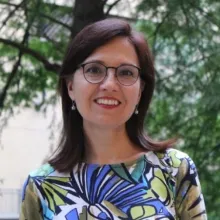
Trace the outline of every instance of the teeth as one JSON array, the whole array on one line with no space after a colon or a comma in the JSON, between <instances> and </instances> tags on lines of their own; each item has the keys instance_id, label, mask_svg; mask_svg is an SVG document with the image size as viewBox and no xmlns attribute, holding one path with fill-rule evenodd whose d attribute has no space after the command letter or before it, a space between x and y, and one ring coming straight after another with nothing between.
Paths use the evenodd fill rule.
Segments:
<instances>
[{"instance_id":1,"label":"teeth","mask_svg":"<svg viewBox=\"0 0 220 220\"><path fill-rule=\"evenodd\" d=\"M102 99L98 99L95 101L99 104L112 105L119 105L119 102L116 100Z\"/></svg>"}]
</instances>

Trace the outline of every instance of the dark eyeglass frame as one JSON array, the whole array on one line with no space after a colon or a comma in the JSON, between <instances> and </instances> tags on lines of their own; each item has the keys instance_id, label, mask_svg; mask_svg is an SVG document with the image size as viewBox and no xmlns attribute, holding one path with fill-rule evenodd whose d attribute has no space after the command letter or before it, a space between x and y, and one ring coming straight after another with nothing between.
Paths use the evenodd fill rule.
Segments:
<instances>
[{"instance_id":1,"label":"dark eyeglass frame","mask_svg":"<svg viewBox=\"0 0 220 220\"><path fill-rule=\"evenodd\" d=\"M83 74L86 81L92 84L98 84L104 81L106 77L108 74L108 69L110 69L110 68L115 70L115 75L117 80L121 85L126 86L130 86L136 83L138 79L139 78L141 73L141 69L138 67L134 65L130 64L123 64L117 67L107 66L104 65L104 64L97 62L89 62L81 64L77 67L79 68L82 67L83 69ZM93 64L91 63L102 65L104 68L105 66L105 75L101 81L97 82L91 82L86 78L84 68L87 64ZM127 85L128 84L123 84L120 82L116 73L117 73L118 68L122 67L125 66L130 66L135 67L138 71L138 75L135 81L131 84Z\"/></svg>"}]
</instances>

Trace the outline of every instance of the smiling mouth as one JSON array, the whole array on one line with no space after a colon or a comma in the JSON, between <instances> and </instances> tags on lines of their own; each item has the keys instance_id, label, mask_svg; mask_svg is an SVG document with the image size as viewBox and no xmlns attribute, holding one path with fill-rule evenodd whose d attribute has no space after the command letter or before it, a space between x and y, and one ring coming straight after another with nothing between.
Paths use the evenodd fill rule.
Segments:
<instances>
[{"instance_id":1,"label":"smiling mouth","mask_svg":"<svg viewBox=\"0 0 220 220\"><path fill-rule=\"evenodd\" d=\"M114 99L110 99L100 98L101 99L96 99L95 102L100 105L110 106L115 107L120 105L120 102L118 100Z\"/></svg>"}]
</instances>

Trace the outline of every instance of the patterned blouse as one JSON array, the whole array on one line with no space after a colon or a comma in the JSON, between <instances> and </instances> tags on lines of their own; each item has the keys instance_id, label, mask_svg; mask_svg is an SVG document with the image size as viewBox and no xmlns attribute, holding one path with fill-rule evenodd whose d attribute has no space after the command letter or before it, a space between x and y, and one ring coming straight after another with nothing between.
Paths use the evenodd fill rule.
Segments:
<instances>
[{"instance_id":1,"label":"patterned blouse","mask_svg":"<svg viewBox=\"0 0 220 220\"><path fill-rule=\"evenodd\" d=\"M180 151L173 149L169 149L162 153L154 152L150 151L143 155L137 160L119 164L104 165L90 164L82 164L80 169L75 168L71 173L62 173L58 172L48 164L44 165L37 170L31 173L24 185L22 203L20 216L20 220L106 220L113 220L117 219L124 220L169 220L180 219L188 220L192 219L199 220L207 219L204 202L195 165L188 155Z\"/></svg>"}]
</instances>

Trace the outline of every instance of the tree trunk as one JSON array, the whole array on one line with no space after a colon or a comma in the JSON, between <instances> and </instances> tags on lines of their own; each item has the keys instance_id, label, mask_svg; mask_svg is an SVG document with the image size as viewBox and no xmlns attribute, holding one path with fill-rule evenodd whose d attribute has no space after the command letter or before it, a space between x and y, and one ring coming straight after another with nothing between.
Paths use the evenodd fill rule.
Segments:
<instances>
[{"instance_id":1,"label":"tree trunk","mask_svg":"<svg viewBox=\"0 0 220 220\"><path fill-rule=\"evenodd\" d=\"M87 25L97 21L100 20L105 19L104 8L105 2L107 1L101 0L75 0L75 6L73 10L73 17L74 17L71 34L71 37L73 37L83 28Z\"/></svg>"}]
</instances>

